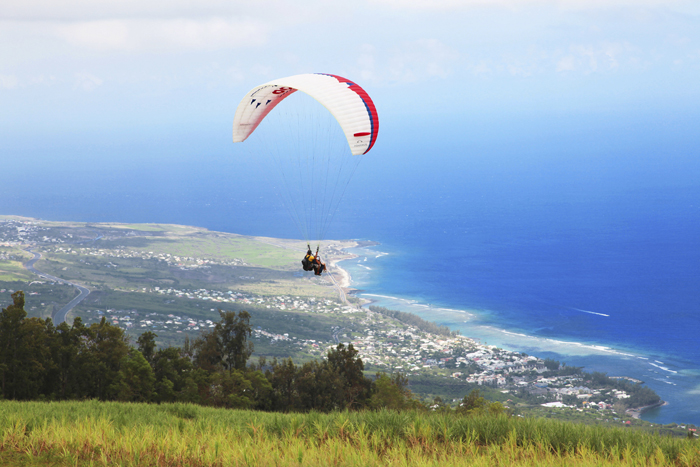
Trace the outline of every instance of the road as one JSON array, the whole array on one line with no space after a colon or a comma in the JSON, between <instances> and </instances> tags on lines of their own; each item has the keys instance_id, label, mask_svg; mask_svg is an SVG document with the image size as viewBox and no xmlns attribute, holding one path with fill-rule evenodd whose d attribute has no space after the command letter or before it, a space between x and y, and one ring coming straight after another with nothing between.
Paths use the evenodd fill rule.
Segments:
<instances>
[{"instance_id":1,"label":"road","mask_svg":"<svg viewBox=\"0 0 700 467\"><path fill-rule=\"evenodd\" d=\"M59 325L65 321L67 313L75 307L89 295L90 291L85 287L76 283L65 280L40 271L34 268L34 264L41 258L41 254L33 251L28 248L26 250L35 256L25 264L25 268L29 271L47 280L70 285L78 289L79 294L67 304L51 316L55 325Z\"/></svg>"}]
</instances>

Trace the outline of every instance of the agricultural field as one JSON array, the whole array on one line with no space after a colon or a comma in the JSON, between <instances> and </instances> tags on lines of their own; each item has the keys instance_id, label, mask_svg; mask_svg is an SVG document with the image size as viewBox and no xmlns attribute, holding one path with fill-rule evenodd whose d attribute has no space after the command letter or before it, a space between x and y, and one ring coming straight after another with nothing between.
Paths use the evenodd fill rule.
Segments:
<instances>
[{"instance_id":1,"label":"agricultural field","mask_svg":"<svg viewBox=\"0 0 700 467\"><path fill-rule=\"evenodd\" d=\"M2 401L0 405L0 464L31 466L144 466L299 466L432 466L443 465L466 466L700 466L700 443L692 440L666 437L620 428L595 427L541 419L483 415L467 416L450 413L378 411L295 414L277 414L237 410L216 409L184 404L165 404L155 405L89 401L83 402L22 402Z\"/></svg>"}]
</instances>

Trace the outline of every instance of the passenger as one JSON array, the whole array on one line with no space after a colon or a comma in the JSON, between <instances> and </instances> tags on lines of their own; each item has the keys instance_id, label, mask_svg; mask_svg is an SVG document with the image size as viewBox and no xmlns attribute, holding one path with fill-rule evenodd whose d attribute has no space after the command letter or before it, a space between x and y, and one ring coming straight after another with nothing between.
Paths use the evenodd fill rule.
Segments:
<instances>
[{"instance_id":1,"label":"passenger","mask_svg":"<svg viewBox=\"0 0 700 467\"><path fill-rule=\"evenodd\" d=\"M323 271L327 269L325 263L321 262L321 261L318 255L317 255L313 263L314 274L318 276L320 276L321 275Z\"/></svg>"}]
</instances>

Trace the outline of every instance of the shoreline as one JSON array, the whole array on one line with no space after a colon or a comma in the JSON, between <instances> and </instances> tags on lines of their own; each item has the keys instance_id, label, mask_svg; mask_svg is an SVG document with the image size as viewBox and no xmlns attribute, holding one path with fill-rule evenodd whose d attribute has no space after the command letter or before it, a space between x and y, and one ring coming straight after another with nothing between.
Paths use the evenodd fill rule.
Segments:
<instances>
[{"instance_id":1,"label":"shoreline","mask_svg":"<svg viewBox=\"0 0 700 467\"><path fill-rule=\"evenodd\" d=\"M653 379L660 380L648 374L649 372L673 375L677 374L675 366L659 362L672 356L662 356L639 349L619 347L605 343L568 341L564 338L543 337L531 334L526 331L510 330L505 327L497 327L480 321L480 310L460 309L428 303L422 303L418 300L391 295L375 294L370 286L369 289L356 290L355 296L363 302L360 306L364 307L371 304L413 314L421 318L458 331L465 337L485 345L490 344L501 348L543 357L554 358L576 366L583 366L586 371L610 373L621 379L636 382ZM629 409L628 415L641 420L646 412L657 407L663 407L671 405L667 400L678 396L661 391L657 393L665 400L651 406ZM663 422L655 419L677 415L669 413L665 416L655 415L650 421L657 423ZM362 258L363 252L348 255L346 259ZM350 287L352 287L352 275L346 271ZM652 384L651 388L657 391L661 389L658 384ZM371 249L367 251L367 258L374 256ZM675 386L681 382L662 381ZM658 362L658 366L649 362Z\"/></svg>"},{"instance_id":2,"label":"shoreline","mask_svg":"<svg viewBox=\"0 0 700 467\"><path fill-rule=\"evenodd\" d=\"M654 408L661 407L669 405L666 401L661 400L654 404L646 406L626 409L625 413L635 419L641 420L641 416L646 412Z\"/></svg>"},{"instance_id":3,"label":"shoreline","mask_svg":"<svg viewBox=\"0 0 700 467\"><path fill-rule=\"evenodd\" d=\"M363 293L364 297L357 296L362 302L361 307L374 304L382 304L382 299L395 302L404 302L406 307L418 307L425 311L431 310L463 314L469 319L474 318L475 314L468 311L430 305L424 305L415 300L393 296L368 293ZM546 339L546 342L552 342L584 348L597 352L597 355L616 355L620 357L640 357L606 346L566 341L555 339ZM635 419L641 420L642 415L653 408L667 406L668 402L662 400L659 402L645 407L633 407L625 410L625 414ZM332 264L347 282L344 282L346 288L352 285L350 273L336 264L341 261L358 258L360 255L349 253L345 256L334 260ZM505 329L496 329L505 335L518 336L524 338L538 339L538 337L519 333ZM398 311L406 312L441 325L446 325L433 319L429 316L422 316L414 310L402 309ZM640 384L644 382L630 376L614 376L613 379L621 379ZM459 337L479 342L481 339L466 335L460 335ZM379 243L374 242L368 245L361 245L357 244L349 248L380 245ZM540 352L550 352L546 349L538 348ZM491 330L495 328L488 326Z\"/></svg>"},{"instance_id":4,"label":"shoreline","mask_svg":"<svg viewBox=\"0 0 700 467\"><path fill-rule=\"evenodd\" d=\"M518 339L537 342L521 343L521 346L537 348L540 352L553 352L572 357L597 355L604 356L612 356L624 358L646 359L643 354L633 349L618 348L593 342L586 342L570 341L563 338L542 337L530 334L518 329L512 330L506 328L496 327L486 323L478 323L479 311L474 309L461 309L438 305L422 303L418 300L404 297L377 294L364 291L355 296L368 304L381 304L386 301L395 303L394 307L402 311L414 314L424 319L437 322L434 316L423 316L425 312L454 314L454 321L451 325L468 323L475 319L477 323L469 323L481 331L474 334L486 334L481 337L470 337L479 340L496 338L498 340L514 340ZM333 260L332 265L341 272L348 282L342 287L357 290L352 288L352 275L336 263L341 261L358 258L360 255L349 253L345 257ZM348 248L360 248L371 246L382 245L378 242L365 242L361 244L356 241L356 245ZM571 354L551 347L568 347ZM634 381L641 380L628 376L618 376L618 377ZM439 322L442 326L450 324ZM458 326L456 330L462 330Z\"/></svg>"},{"instance_id":5,"label":"shoreline","mask_svg":"<svg viewBox=\"0 0 700 467\"><path fill-rule=\"evenodd\" d=\"M339 287L346 289L350 288L351 279L349 273L335 264L331 262L329 265L330 267L328 271L329 274L333 274L335 276L340 276L337 282Z\"/></svg>"},{"instance_id":6,"label":"shoreline","mask_svg":"<svg viewBox=\"0 0 700 467\"><path fill-rule=\"evenodd\" d=\"M338 265L339 262L352 259L357 258L357 255L348 254L347 256L339 257L333 257L333 259L329 259L329 268L328 272L332 274L340 276L340 281L339 279L338 284L341 288L346 289L345 292L348 293L348 289L351 289L352 278L348 271Z\"/></svg>"}]
</instances>

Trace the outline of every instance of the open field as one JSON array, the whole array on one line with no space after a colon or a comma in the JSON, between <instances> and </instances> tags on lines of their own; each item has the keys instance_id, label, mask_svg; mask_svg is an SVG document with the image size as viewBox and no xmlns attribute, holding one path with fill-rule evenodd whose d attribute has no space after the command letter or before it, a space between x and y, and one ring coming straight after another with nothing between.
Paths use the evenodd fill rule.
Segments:
<instances>
[{"instance_id":1,"label":"open field","mask_svg":"<svg viewBox=\"0 0 700 467\"><path fill-rule=\"evenodd\" d=\"M433 466L442 465L471 466L515 465L534 466L700 466L700 443L683 439L662 437L631 430L587 426L545 420L486 416L469 417L450 414L387 411L350 413L277 414L208 408L182 404L155 405L89 402L6 402L0 402L0 463L5 465L142 466L292 466Z\"/></svg>"},{"instance_id":2,"label":"open field","mask_svg":"<svg viewBox=\"0 0 700 467\"><path fill-rule=\"evenodd\" d=\"M30 281L36 277L24 268L23 263L31 259L32 255L16 247L0 246L0 282L23 281Z\"/></svg>"}]
</instances>

